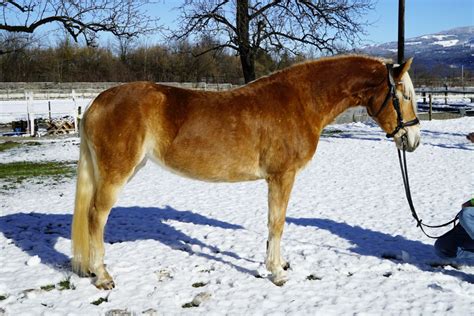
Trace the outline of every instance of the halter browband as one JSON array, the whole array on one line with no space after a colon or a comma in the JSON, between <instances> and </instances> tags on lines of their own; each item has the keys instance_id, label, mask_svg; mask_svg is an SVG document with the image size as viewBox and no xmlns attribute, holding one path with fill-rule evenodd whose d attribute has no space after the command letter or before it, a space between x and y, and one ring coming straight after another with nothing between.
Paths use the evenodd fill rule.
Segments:
<instances>
[{"instance_id":1,"label":"halter browband","mask_svg":"<svg viewBox=\"0 0 474 316\"><path fill-rule=\"evenodd\" d=\"M388 84L389 90L381 106L375 115L370 116L377 117L385 109L391 97L393 106L397 114L397 126L393 132L385 134L388 139L395 136L402 128L412 126L419 124L419 120L417 117L412 120L407 122L403 122L403 119L400 107L400 103L397 95L396 94L395 84L393 76L393 64L386 64L388 76ZM369 114L371 114L369 110Z\"/></svg>"}]
</instances>

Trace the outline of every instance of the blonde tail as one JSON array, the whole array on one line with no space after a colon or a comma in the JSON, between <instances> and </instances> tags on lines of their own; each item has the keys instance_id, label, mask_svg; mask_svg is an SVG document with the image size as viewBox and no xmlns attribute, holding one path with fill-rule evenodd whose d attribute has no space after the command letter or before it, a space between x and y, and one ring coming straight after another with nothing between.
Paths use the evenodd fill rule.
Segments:
<instances>
[{"instance_id":1,"label":"blonde tail","mask_svg":"<svg viewBox=\"0 0 474 316\"><path fill-rule=\"evenodd\" d=\"M95 188L94 167L84 125L82 124L81 130L80 156L77 171L77 180L75 202L75 207L72 225L72 237L71 235L73 257L72 262L72 270L80 275L87 275L90 271L90 245L89 222L89 213L91 209ZM83 119L81 123L84 123Z\"/></svg>"}]
</instances>

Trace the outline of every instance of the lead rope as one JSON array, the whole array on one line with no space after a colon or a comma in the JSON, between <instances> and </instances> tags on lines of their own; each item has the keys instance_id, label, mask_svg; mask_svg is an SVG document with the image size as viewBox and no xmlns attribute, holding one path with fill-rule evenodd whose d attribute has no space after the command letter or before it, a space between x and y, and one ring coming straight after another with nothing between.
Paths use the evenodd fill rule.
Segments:
<instances>
[{"instance_id":1,"label":"lead rope","mask_svg":"<svg viewBox=\"0 0 474 316\"><path fill-rule=\"evenodd\" d=\"M406 135L403 135L402 138L403 150L398 149L398 154L400 166L401 171L404 185L406 197L412 214L417 223L417 227L420 227L421 230L427 237L436 239L442 236L433 236L426 233L424 227L431 228L440 228L451 224L455 225L459 216L459 212L455 217L455 218L448 222L443 224L437 225L430 225L424 224L417 214L412 200L410 187L409 182L407 166L405 145L407 140Z\"/></svg>"}]
</instances>

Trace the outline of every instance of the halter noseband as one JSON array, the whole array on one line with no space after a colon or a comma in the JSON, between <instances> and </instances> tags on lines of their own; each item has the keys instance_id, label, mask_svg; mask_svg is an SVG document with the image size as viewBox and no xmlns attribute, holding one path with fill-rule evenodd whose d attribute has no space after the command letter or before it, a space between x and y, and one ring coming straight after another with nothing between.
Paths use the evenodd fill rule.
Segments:
<instances>
[{"instance_id":1,"label":"halter noseband","mask_svg":"<svg viewBox=\"0 0 474 316\"><path fill-rule=\"evenodd\" d=\"M388 84L389 90L381 106L375 115L371 114L369 109L367 109L369 114L370 115L377 118L380 113L385 109L391 97L393 106L397 114L397 126L393 132L385 134L388 139L395 136L402 128L412 126L419 124L419 120L417 117L412 120L407 122L403 122L403 119L401 111L400 104L396 91L395 84L393 76L393 64L386 64L388 76Z\"/></svg>"}]
</instances>

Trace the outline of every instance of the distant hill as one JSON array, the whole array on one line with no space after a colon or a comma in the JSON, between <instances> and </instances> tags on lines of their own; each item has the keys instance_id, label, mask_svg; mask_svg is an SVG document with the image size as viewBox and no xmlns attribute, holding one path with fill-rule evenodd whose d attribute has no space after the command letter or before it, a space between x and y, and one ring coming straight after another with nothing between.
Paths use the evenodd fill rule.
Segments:
<instances>
[{"instance_id":1,"label":"distant hill","mask_svg":"<svg viewBox=\"0 0 474 316\"><path fill-rule=\"evenodd\" d=\"M468 26L449 30L408 39L405 42L405 57L415 57L415 65L417 69L422 71L437 72L438 75L447 75L461 72L461 66L464 66L464 70L474 73L474 26ZM378 45L367 46L361 49L362 52L367 54L386 57L390 57L396 60L397 48L397 42L391 42Z\"/></svg>"}]
</instances>

